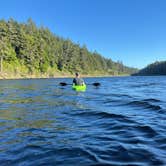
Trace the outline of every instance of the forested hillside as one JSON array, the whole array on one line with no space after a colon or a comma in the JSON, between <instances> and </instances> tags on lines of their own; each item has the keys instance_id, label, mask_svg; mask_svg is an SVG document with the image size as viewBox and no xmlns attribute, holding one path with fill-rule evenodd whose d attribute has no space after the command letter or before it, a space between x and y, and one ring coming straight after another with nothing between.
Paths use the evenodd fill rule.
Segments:
<instances>
[{"instance_id":1,"label":"forested hillside","mask_svg":"<svg viewBox=\"0 0 166 166\"><path fill-rule=\"evenodd\" d=\"M166 61L162 61L160 62L156 61L156 62L149 65L143 69L141 70L137 73L133 74L134 75L166 75Z\"/></svg>"},{"instance_id":2,"label":"forested hillside","mask_svg":"<svg viewBox=\"0 0 166 166\"><path fill-rule=\"evenodd\" d=\"M62 38L50 32L47 28L41 27L37 27L34 22L30 19L25 23L19 23L12 19L7 20L0 20L0 46L1 68L1 75L4 73L19 75L36 74L34 75L46 74L51 77L59 73L68 73L72 74L76 71L80 72L83 74L108 74L113 75L130 74L137 70L135 69L124 66L121 62L114 62L110 59L105 58L96 52L90 52L85 46L81 46L71 41L72 40Z\"/></svg>"}]
</instances>

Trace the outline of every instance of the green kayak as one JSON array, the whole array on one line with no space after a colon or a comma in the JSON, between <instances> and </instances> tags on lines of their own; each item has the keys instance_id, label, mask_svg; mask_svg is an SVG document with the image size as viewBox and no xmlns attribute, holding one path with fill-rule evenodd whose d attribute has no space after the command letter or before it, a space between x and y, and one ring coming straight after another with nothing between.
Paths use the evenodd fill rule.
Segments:
<instances>
[{"instance_id":1,"label":"green kayak","mask_svg":"<svg viewBox=\"0 0 166 166\"><path fill-rule=\"evenodd\" d=\"M86 89L86 84L82 85L72 85L72 89L76 91L85 91Z\"/></svg>"}]
</instances>

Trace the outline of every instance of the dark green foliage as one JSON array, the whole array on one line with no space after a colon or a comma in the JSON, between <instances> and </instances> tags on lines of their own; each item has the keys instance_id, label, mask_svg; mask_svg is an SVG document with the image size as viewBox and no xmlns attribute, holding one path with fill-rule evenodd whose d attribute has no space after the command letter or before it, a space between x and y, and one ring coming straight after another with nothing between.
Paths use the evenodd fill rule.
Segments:
<instances>
[{"instance_id":1,"label":"dark green foliage","mask_svg":"<svg viewBox=\"0 0 166 166\"><path fill-rule=\"evenodd\" d=\"M135 69L124 66L121 62L114 62L110 59L106 59L96 52L90 52L85 46L81 46L78 44L73 43L70 39L64 39L57 36L53 34L46 28L42 27L38 28L33 21L29 19L26 24L22 23L19 23L12 19L7 20L9 21L0 20L0 57L2 55L5 62L11 65L15 63L26 67L31 74L35 72L43 73L47 73L49 68L59 71L68 72L73 73L77 71L86 74L109 74L113 75L122 74L129 74L135 71Z\"/></svg>"},{"instance_id":2,"label":"dark green foliage","mask_svg":"<svg viewBox=\"0 0 166 166\"><path fill-rule=\"evenodd\" d=\"M137 73L133 74L134 75L166 75L166 61L162 61L160 62L156 61L156 62L149 65L143 69L141 70Z\"/></svg>"}]
</instances>

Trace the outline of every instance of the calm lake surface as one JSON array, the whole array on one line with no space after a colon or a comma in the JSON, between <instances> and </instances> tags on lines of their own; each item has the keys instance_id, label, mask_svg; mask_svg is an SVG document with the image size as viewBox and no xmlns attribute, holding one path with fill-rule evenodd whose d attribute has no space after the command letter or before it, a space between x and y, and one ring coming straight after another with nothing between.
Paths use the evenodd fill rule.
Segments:
<instances>
[{"instance_id":1,"label":"calm lake surface","mask_svg":"<svg viewBox=\"0 0 166 166\"><path fill-rule=\"evenodd\" d=\"M101 86L97 88L92 85L87 86L86 92L76 92L72 90L70 85L62 87L58 85L61 82L71 83L72 79L44 79L22 80L0 80L0 166L13 166L17 165L21 166L56 165L108 165L138 165L142 166L149 165L166 165L166 76L159 77L121 77L99 78L86 78L85 81L89 84L96 82L100 82Z\"/></svg>"}]
</instances>

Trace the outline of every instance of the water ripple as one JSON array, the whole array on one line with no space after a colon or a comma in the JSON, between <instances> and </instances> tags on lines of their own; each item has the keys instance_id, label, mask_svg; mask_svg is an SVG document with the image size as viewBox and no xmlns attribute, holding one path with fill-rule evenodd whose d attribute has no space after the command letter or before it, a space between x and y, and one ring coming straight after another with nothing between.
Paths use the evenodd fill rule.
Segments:
<instances>
[{"instance_id":1,"label":"water ripple","mask_svg":"<svg viewBox=\"0 0 166 166\"><path fill-rule=\"evenodd\" d=\"M97 89L92 86L88 86L86 92L82 93L72 91L71 86L59 87L59 82L66 82L70 83L70 79L17 80L6 80L0 82L0 161L2 166L10 165L14 166L21 165L27 166L50 165L90 165L103 165L122 166L133 165L137 166L152 165L166 165L166 117L165 113L166 109L166 92L165 88L166 81L165 77L137 77L112 77L108 78L86 78L86 82L92 83L95 82L101 82L101 86Z\"/></svg>"}]
</instances>

